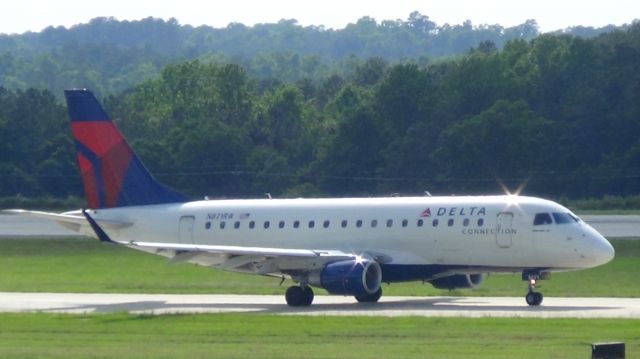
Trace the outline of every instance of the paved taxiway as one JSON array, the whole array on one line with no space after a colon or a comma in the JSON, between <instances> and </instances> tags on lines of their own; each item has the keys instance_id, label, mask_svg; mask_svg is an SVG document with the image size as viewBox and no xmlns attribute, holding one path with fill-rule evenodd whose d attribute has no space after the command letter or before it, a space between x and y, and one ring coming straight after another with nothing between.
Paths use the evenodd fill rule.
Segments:
<instances>
[{"instance_id":1,"label":"paved taxiway","mask_svg":"<svg viewBox=\"0 0 640 359\"><path fill-rule=\"evenodd\" d=\"M545 298L543 305L539 307L530 307L525 304L523 298L517 297L383 297L378 304L359 304L351 297L327 296L316 296L313 306L305 308L292 308L285 305L283 296L267 295L178 295L156 294L79 294L57 293L0 293L0 312L102 313L125 311L133 313L203 313L246 312L285 315L391 316L464 317L525 317L550 318L640 318L640 298Z\"/></svg>"}]
</instances>

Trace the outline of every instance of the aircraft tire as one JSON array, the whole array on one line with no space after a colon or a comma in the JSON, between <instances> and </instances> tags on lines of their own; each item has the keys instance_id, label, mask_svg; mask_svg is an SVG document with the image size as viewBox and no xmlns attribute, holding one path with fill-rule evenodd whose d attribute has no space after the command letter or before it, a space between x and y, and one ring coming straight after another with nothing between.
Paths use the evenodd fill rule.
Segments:
<instances>
[{"instance_id":1,"label":"aircraft tire","mask_svg":"<svg viewBox=\"0 0 640 359\"><path fill-rule=\"evenodd\" d=\"M301 305L302 306L309 306L312 304L314 297L314 293L311 287L307 286L308 287L303 288L304 299Z\"/></svg>"},{"instance_id":2,"label":"aircraft tire","mask_svg":"<svg viewBox=\"0 0 640 359\"><path fill-rule=\"evenodd\" d=\"M543 294L538 292L529 292L525 297L525 299L528 305L533 306L537 306L541 304L543 300Z\"/></svg>"},{"instance_id":3,"label":"aircraft tire","mask_svg":"<svg viewBox=\"0 0 640 359\"><path fill-rule=\"evenodd\" d=\"M305 296L302 288L298 286L290 286L286 291L285 295L285 299L288 305L292 307L297 307L302 305L305 299Z\"/></svg>"},{"instance_id":4,"label":"aircraft tire","mask_svg":"<svg viewBox=\"0 0 640 359\"><path fill-rule=\"evenodd\" d=\"M314 294L312 289L308 286L304 288L297 286L292 286L287 289L285 294L285 298L288 305L294 307L304 306L308 306L312 304L314 298Z\"/></svg>"},{"instance_id":5,"label":"aircraft tire","mask_svg":"<svg viewBox=\"0 0 640 359\"><path fill-rule=\"evenodd\" d=\"M536 294L536 301L535 305L540 305L542 303L543 299L543 294L539 292L534 293Z\"/></svg>"},{"instance_id":6,"label":"aircraft tire","mask_svg":"<svg viewBox=\"0 0 640 359\"><path fill-rule=\"evenodd\" d=\"M355 298L358 302L363 303L373 303L378 302L381 297L382 293L382 289L380 286L377 291L371 294L361 295L356 295Z\"/></svg>"}]
</instances>

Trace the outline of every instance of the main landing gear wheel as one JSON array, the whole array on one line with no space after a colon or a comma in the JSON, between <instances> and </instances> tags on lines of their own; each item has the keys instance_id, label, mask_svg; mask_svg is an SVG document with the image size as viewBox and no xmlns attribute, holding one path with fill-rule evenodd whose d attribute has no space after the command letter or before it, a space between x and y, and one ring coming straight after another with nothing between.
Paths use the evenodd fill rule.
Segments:
<instances>
[{"instance_id":1,"label":"main landing gear wheel","mask_svg":"<svg viewBox=\"0 0 640 359\"><path fill-rule=\"evenodd\" d=\"M299 286L292 286L287 289L285 294L285 298L288 305L294 307L305 306L309 306L313 303L314 295L313 290L308 286L303 287Z\"/></svg>"},{"instance_id":2,"label":"main landing gear wheel","mask_svg":"<svg viewBox=\"0 0 640 359\"><path fill-rule=\"evenodd\" d=\"M373 303L378 302L382 294L382 288L380 287L377 291L371 294L361 295L356 295L355 298L358 302L363 303Z\"/></svg>"}]
</instances>

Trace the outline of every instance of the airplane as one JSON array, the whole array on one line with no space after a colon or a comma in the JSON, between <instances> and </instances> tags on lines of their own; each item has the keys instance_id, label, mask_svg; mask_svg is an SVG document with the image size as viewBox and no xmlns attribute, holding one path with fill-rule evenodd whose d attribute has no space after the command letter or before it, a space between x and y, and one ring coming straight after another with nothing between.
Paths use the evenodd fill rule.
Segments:
<instances>
[{"instance_id":1,"label":"airplane","mask_svg":"<svg viewBox=\"0 0 640 359\"><path fill-rule=\"evenodd\" d=\"M489 273L519 273L528 284L525 300L529 306L539 306L544 297L536 288L537 281L549 278L551 272L579 270L598 266L613 260L615 250L606 239L567 208L549 200L518 195L289 199L235 199L190 201L186 196L158 182L148 171L92 93L84 88L64 91L88 208L62 213L16 210L12 212L52 219L68 228L95 237L100 240L167 257L173 262L188 262L224 270L291 279L296 284L286 289L285 302L292 307L311 306L314 298L313 287L325 289L329 294L355 297L358 302L373 303L381 299L383 283L422 281L441 289L476 288L481 285Z\"/></svg>"}]
</instances>

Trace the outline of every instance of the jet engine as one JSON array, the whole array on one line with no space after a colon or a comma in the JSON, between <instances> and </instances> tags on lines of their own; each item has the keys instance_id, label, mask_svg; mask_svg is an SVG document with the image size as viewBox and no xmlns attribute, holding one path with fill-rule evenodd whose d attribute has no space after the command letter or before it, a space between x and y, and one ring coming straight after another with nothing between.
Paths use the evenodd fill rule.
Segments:
<instances>
[{"instance_id":1,"label":"jet engine","mask_svg":"<svg viewBox=\"0 0 640 359\"><path fill-rule=\"evenodd\" d=\"M454 275L436 279L429 282L437 289L474 289L480 286L484 281L486 274L463 274L459 275Z\"/></svg>"},{"instance_id":2,"label":"jet engine","mask_svg":"<svg viewBox=\"0 0 640 359\"><path fill-rule=\"evenodd\" d=\"M367 259L357 258L357 259L334 262L326 265L321 271L312 273L309 277L309 284L323 288L331 294L362 296L370 295L376 293L380 288L382 277L382 272L379 264L375 261Z\"/></svg>"}]
</instances>

